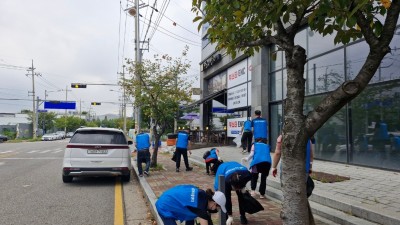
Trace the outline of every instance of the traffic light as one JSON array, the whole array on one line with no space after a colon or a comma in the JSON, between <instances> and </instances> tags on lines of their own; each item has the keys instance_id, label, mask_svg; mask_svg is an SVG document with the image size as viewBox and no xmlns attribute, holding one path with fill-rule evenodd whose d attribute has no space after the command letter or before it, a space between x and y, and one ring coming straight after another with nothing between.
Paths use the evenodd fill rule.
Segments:
<instances>
[{"instance_id":1,"label":"traffic light","mask_svg":"<svg viewBox=\"0 0 400 225\"><path fill-rule=\"evenodd\" d=\"M71 83L71 88L85 88L88 86L85 84L75 83Z\"/></svg>"},{"instance_id":2,"label":"traffic light","mask_svg":"<svg viewBox=\"0 0 400 225\"><path fill-rule=\"evenodd\" d=\"M91 102L91 105L101 105L101 103L99 102Z\"/></svg>"}]
</instances>

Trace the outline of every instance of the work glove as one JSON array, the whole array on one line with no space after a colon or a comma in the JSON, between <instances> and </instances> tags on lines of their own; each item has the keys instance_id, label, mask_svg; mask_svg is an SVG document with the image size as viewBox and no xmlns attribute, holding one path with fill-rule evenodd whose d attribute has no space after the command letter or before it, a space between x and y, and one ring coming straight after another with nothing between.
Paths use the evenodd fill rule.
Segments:
<instances>
[{"instance_id":1,"label":"work glove","mask_svg":"<svg viewBox=\"0 0 400 225\"><path fill-rule=\"evenodd\" d=\"M221 161L221 157L218 157L218 161Z\"/></svg>"},{"instance_id":2,"label":"work glove","mask_svg":"<svg viewBox=\"0 0 400 225\"><path fill-rule=\"evenodd\" d=\"M226 225L232 225L233 223L233 217L232 216L228 216L228 218L226 222Z\"/></svg>"},{"instance_id":3,"label":"work glove","mask_svg":"<svg viewBox=\"0 0 400 225\"><path fill-rule=\"evenodd\" d=\"M243 193L243 194L247 192L246 187L245 187L241 189L241 193Z\"/></svg>"},{"instance_id":4,"label":"work glove","mask_svg":"<svg viewBox=\"0 0 400 225\"><path fill-rule=\"evenodd\" d=\"M247 157L245 157L241 159L245 162L249 162L248 161Z\"/></svg>"}]
</instances>

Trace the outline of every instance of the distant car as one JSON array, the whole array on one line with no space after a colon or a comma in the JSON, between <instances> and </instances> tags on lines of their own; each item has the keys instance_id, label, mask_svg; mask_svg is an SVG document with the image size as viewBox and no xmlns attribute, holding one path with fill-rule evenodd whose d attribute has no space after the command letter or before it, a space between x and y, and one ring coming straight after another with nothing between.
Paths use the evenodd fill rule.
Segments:
<instances>
[{"instance_id":1,"label":"distant car","mask_svg":"<svg viewBox=\"0 0 400 225\"><path fill-rule=\"evenodd\" d=\"M74 132L67 132L66 137L67 138L71 138L73 136Z\"/></svg>"},{"instance_id":2,"label":"distant car","mask_svg":"<svg viewBox=\"0 0 400 225\"><path fill-rule=\"evenodd\" d=\"M59 139L65 139L66 137L66 133L63 131L57 131L55 134L57 135Z\"/></svg>"},{"instance_id":3,"label":"distant car","mask_svg":"<svg viewBox=\"0 0 400 225\"><path fill-rule=\"evenodd\" d=\"M44 134L41 139L43 141L50 141L57 140L58 138L58 136L54 133L47 133L49 134Z\"/></svg>"},{"instance_id":4,"label":"distant car","mask_svg":"<svg viewBox=\"0 0 400 225\"><path fill-rule=\"evenodd\" d=\"M6 141L8 141L8 137L4 135L0 134L0 143Z\"/></svg>"},{"instance_id":5,"label":"distant car","mask_svg":"<svg viewBox=\"0 0 400 225\"><path fill-rule=\"evenodd\" d=\"M121 176L123 182L128 182L130 179L131 169L132 169L129 145L132 145L132 141L128 141L122 130L112 128L89 127L85 128L78 128L70 140L65 150L62 169L62 178L64 183L72 182L73 177L86 176Z\"/></svg>"}]
</instances>

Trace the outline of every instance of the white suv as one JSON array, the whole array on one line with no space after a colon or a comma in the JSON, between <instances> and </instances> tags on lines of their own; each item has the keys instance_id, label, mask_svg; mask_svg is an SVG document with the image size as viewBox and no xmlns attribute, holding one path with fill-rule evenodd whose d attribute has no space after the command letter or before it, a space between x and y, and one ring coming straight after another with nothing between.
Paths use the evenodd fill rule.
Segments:
<instances>
[{"instance_id":1,"label":"white suv","mask_svg":"<svg viewBox=\"0 0 400 225\"><path fill-rule=\"evenodd\" d=\"M131 145L133 141L128 141L122 130L111 128L86 127L76 130L65 150L62 171L62 178L64 183L72 182L74 176L122 176L122 182L129 182L132 167L131 162L129 145Z\"/></svg>"}]
</instances>

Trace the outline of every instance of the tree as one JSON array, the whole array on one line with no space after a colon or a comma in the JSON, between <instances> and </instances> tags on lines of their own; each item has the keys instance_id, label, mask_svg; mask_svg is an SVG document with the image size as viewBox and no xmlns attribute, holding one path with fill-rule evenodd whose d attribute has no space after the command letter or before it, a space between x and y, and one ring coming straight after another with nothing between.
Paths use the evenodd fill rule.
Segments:
<instances>
[{"instance_id":1,"label":"tree","mask_svg":"<svg viewBox=\"0 0 400 225\"><path fill-rule=\"evenodd\" d=\"M61 117L56 119L55 120L54 126L58 129L63 131L66 125L66 129L68 133L70 131L74 131L77 129L81 126L85 126L86 125L86 121L85 120L78 117L72 116L67 116L65 119L65 115Z\"/></svg>"},{"instance_id":2,"label":"tree","mask_svg":"<svg viewBox=\"0 0 400 225\"><path fill-rule=\"evenodd\" d=\"M153 61L145 60L141 63L136 63L129 60L127 62L129 72L132 76L121 83L126 87L127 94L135 98L136 107L140 107L144 115L152 118L153 123L151 128L153 132L155 142L151 163L151 167L157 166L158 144L160 139L167 129L173 127L173 120L179 108L180 103L185 102L190 102L190 91L191 84L187 81L178 76L186 73L191 64L186 58L188 47L184 48L181 57L174 59L167 55L155 55ZM140 79L136 79L135 74L139 74Z\"/></svg>"},{"instance_id":3,"label":"tree","mask_svg":"<svg viewBox=\"0 0 400 225\"><path fill-rule=\"evenodd\" d=\"M38 118L38 127L42 129L43 129L43 134L44 134L49 130L53 129L54 125L54 121L56 117L56 113L52 112L46 112L44 113L39 113Z\"/></svg>"},{"instance_id":4,"label":"tree","mask_svg":"<svg viewBox=\"0 0 400 225\"><path fill-rule=\"evenodd\" d=\"M197 15L193 21L200 21L199 28L206 23L210 25L207 32L209 38L212 43L216 43L217 50L225 50L234 58L239 51L250 55L267 45L274 44L285 53L287 76L287 94L284 106L285 115L283 131L282 162L282 189L284 197L281 216L284 224L309 224L313 222L312 215L307 213L307 203L304 181L306 142L328 119L364 90L374 75L385 55L391 51L389 45L393 37L400 10L400 0L339 0L335 1L325 0L270 1L260 0L237 0L229 1L207 0L203 6L203 0L193 0L193 10ZM305 94L305 80L303 76L307 59L304 47L294 44L294 39L297 33L308 23L310 29L323 35L331 34L335 35L334 43L348 43L352 40L364 38L369 47L369 52L363 65L353 80L344 81L339 87L328 94L305 116L303 110Z\"/></svg>"}]
</instances>

